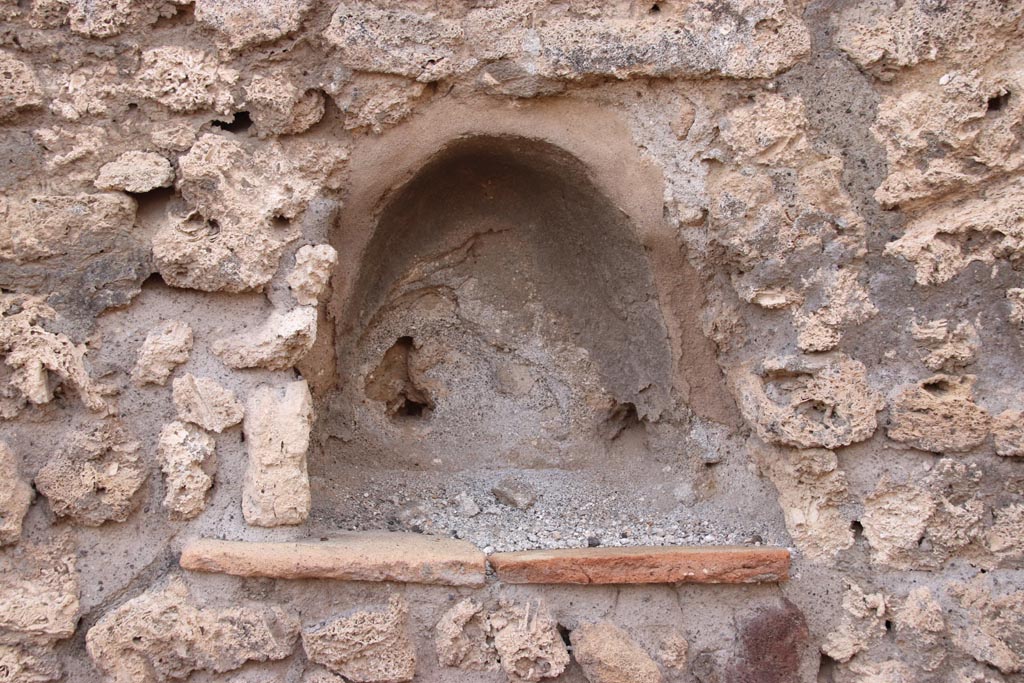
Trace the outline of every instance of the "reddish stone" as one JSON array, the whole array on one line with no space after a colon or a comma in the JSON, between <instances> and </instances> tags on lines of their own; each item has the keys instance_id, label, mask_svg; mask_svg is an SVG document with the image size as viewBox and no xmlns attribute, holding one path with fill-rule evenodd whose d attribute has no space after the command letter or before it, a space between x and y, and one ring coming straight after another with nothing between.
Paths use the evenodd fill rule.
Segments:
<instances>
[{"instance_id":1,"label":"reddish stone","mask_svg":"<svg viewBox=\"0 0 1024 683\"><path fill-rule=\"evenodd\" d=\"M500 580L507 583L576 584L706 583L744 583L787 581L790 561L789 551L782 548L758 548L731 546L683 546L677 547L595 548L529 551L492 554L489 559Z\"/></svg>"}]
</instances>

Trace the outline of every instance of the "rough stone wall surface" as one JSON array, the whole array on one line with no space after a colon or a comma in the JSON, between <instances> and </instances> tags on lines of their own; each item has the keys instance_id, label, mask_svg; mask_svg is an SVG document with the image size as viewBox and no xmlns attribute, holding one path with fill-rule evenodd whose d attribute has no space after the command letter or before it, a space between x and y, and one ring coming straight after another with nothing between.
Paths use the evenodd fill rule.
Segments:
<instances>
[{"instance_id":1,"label":"rough stone wall surface","mask_svg":"<svg viewBox=\"0 0 1024 683\"><path fill-rule=\"evenodd\" d=\"M1024 683L1024 70L1024 3L1013 0L0 0L0 681L297 683L414 681ZM794 554L788 583L740 586L509 586L490 576L484 588L226 577L182 571L176 558L186 539L315 540L342 530L400 530L465 538L487 552L540 548L683 544L783 545Z\"/></svg>"}]
</instances>

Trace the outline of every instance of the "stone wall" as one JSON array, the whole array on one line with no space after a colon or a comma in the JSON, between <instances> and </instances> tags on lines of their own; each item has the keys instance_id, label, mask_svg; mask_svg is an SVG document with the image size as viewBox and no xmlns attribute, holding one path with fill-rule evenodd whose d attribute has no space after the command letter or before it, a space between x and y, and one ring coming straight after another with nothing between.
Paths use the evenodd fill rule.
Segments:
<instances>
[{"instance_id":1,"label":"stone wall","mask_svg":"<svg viewBox=\"0 0 1024 683\"><path fill-rule=\"evenodd\" d=\"M508 0L0 0L0 681L302 683L418 681L1009 683L1024 681L1024 194L1024 5L1014 0ZM788 547L790 569L694 584L677 569L636 584L644 546ZM616 579L518 583L501 577L507 552L589 547L616 556ZM381 550L398 533L447 538L441 562L467 555L482 578L457 582L406 563L432 551ZM205 539L245 542L250 569L228 571L188 556ZM293 556L264 549L330 545L327 570L296 572Z\"/></svg>"}]
</instances>

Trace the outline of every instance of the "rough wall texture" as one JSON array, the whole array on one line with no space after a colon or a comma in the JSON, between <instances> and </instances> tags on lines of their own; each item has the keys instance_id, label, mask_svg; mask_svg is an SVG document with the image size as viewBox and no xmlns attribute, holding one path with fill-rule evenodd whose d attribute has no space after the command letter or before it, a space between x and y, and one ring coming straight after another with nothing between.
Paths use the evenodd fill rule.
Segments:
<instances>
[{"instance_id":1,"label":"rough wall texture","mask_svg":"<svg viewBox=\"0 0 1024 683\"><path fill-rule=\"evenodd\" d=\"M296 683L418 681L1009 683L1024 681L1024 94L1024 3L1008 0L0 0L0 681ZM399 530L456 536L491 550L656 544L775 544L793 548L792 578L785 584L734 586L507 586L490 577L486 588L240 578L184 572L176 557L185 540L203 536L242 540L317 540L340 530Z\"/></svg>"}]
</instances>

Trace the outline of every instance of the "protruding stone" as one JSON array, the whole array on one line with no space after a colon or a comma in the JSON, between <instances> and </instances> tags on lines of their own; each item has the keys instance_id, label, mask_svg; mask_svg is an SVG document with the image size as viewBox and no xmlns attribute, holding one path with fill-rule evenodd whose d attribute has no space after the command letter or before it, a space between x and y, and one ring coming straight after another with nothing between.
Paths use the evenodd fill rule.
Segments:
<instances>
[{"instance_id":1,"label":"protruding stone","mask_svg":"<svg viewBox=\"0 0 1024 683\"><path fill-rule=\"evenodd\" d=\"M488 559L502 581L508 583L577 584L699 583L750 583L786 581L788 577L790 558L788 550L780 548L753 548L733 546L697 546L681 547L660 546L652 547L618 548L607 547L498 553L490 555Z\"/></svg>"},{"instance_id":2,"label":"protruding stone","mask_svg":"<svg viewBox=\"0 0 1024 683\"><path fill-rule=\"evenodd\" d=\"M163 386L175 368L188 360L193 342L192 328L184 322L172 320L163 323L149 333L140 348L132 374L133 381L140 385L151 383Z\"/></svg>"},{"instance_id":3,"label":"protruding stone","mask_svg":"<svg viewBox=\"0 0 1024 683\"><path fill-rule=\"evenodd\" d=\"M303 629L302 636L303 646L309 659L356 683L400 683L413 680L416 668L415 648L408 634L408 606L402 598L392 595L386 608L359 611Z\"/></svg>"},{"instance_id":4,"label":"protruding stone","mask_svg":"<svg viewBox=\"0 0 1024 683\"><path fill-rule=\"evenodd\" d=\"M180 420L198 425L204 429L218 433L242 421L245 410L233 391L224 388L211 378L197 378L189 373L173 380L172 387L173 400Z\"/></svg>"},{"instance_id":5,"label":"protruding stone","mask_svg":"<svg viewBox=\"0 0 1024 683\"><path fill-rule=\"evenodd\" d=\"M16 543L20 539L23 520L33 498L32 487L20 477L18 458L5 442L0 441L0 546Z\"/></svg>"},{"instance_id":6,"label":"protruding stone","mask_svg":"<svg viewBox=\"0 0 1024 683\"><path fill-rule=\"evenodd\" d=\"M314 246L308 245L302 247L296 252L294 269L288 277L287 281L297 302L302 305L317 305L330 277L332 269L337 262L338 256L337 251L329 245L323 244Z\"/></svg>"},{"instance_id":7,"label":"protruding stone","mask_svg":"<svg viewBox=\"0 0 1024 683\"><path fill-rule=\"evenodd\" d=\"M527 483L512 477L508 477L503 479L492 488L491 492L499 502L510 507L522 510L528 509L536 502L537 496L533 488Z\"/></svg>"},{"instance_id":8,"label":"protruding stone","mask_svg":"<svg viewBox=\"0 0 1024 683\"><path fill-rule=\"evenodd\" d=\"M285 313L273 312L260 329L254 332L216 340L212 346L213 352L229 366L236 369L259 367L278 370L294 367L312 348L317 334L317 310L315 306L300 306Z\"/></svg>"},{"instance_id":9,"label":"protruding stone","mask_svg":"<svg viewBox=\"0 0 1024 683\"><path fill-rule=\"evenodd\" d=\"M355 581L386 581L448 585L481 586L485 583L486 567L484 554L468 542L441 537L410 533L362 532L344 534L328 541L286 543L230 541L202 539L189 542L183 549L180 562L183 568L196 571L224 573L237 576L288 579L311 579L318 578Z\"/></svg>"},{"instance_id":10,"label":"protruding stone","mask_svg":"<svg viewBox=\"0 0 1024 683\"><path fill-rule=\"evenodd\" d=\"M193 602L186 586L179 577L172 577L164 586L153 588L104 615L86 634L86 647L94 665L114 682L157 683L171 679L183 679L195 671L222 673L236 669L249 661L280 660L292 654L300 625L295 617L276 606L239 606L222 609L197 607Z\"/></svg>"},{"instance_id":11,"label":"protruding stone","mask_svg":"<svg viewBox=\"0 0 1024 683\"><path fill-rule=\"evenodd\" d=\"M102 166L95 182L96 187L103 190L117 190L135 193L144 193L162 187L169 187L174 179L174 171L169 161L160 154L136 150L124 153L115 160Z\"/></svg>"},{"instance_id":12,"label":"protruding stone","mask_svg":"<svg viewBox=\"0 0 1024 683\"><path fill-rule=\"evenodd\" d=\"M91 428L76 435L67 449L53 458L40 470L35 479L36 487L48 500L51 508L58 516L67 517L86 526L98 526L108 521L124 522L136 505L135 494L148 476L146 468L138 455L139 446L118 423L108 422Z\"/></svg>"},{"instance_id":13,"label":"protruding stone","mask_svg":"<svg viewBox=\"0 0 1024 683\"><path fill-rule=\"evenodd\" d=\"M968 451L980 445L987 437L992 420L985 410L974 402L973 393L974 377L969 375L958 377L946 375L936 375L903 392L893 404L888 436L892 439L920 449L939 453Z\"/></svg>"},{"instance_id":14,"label":"protruding stone","mask_svg":"<svg viewBox=\"0 0 1024 683\"><path fill-rule=\"evenodd\" d=\"M609 622L604 621L592 624L583 624L572 631L570 635L573 648L573 655L582 668L589 683L662 683L664 679L657 665L647 653L620 628Z\"/></svg>"},{"instance_id":15,"label":"protruding stone","mask_svg":"<svg viewBox=\"0 0 1024 683\"><path fill-rule=\"evenodd\" d=\"M182 520L194 518L205 508L205 493L213 485L213 479L202 467L213 456L215 446L214 439L208 434L190 425L176 421L165 426L160 434L157 451L161 467L165 477L165 496L163 502L164 507L169 510L172 519Z\"/></svg>"},{"instance_id":16,"label":"protruding stone","mask_svg":"<svg viewBox=\"0 0 1024 683\"><path fill-rule=\"evenodd\" d=\"M249 455L249 461L243 485L242 511L247 523L258 526L276 526L302 523L309 514L311 501L306 456L313 417L312 399L305 379L279 387L262 385L254 391L248 403L243 427Z\"/></svg>"}]
</instances>

